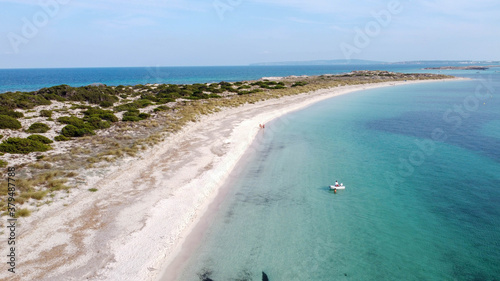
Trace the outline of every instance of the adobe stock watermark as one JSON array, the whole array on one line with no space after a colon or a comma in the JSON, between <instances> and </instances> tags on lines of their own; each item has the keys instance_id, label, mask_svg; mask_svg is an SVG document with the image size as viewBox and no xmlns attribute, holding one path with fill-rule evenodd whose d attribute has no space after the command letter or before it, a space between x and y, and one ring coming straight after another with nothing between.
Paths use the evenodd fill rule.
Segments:
<instances>
[{"instance_id":1,"label":"adobe stock watermark","mask_svg":"<svg viewBox=\"0 0 500 281\"><path fill-rule=\"evenodd\" d=\"M403 10L403 6L398 0L393 0L388 3L386 9L376 12L371 12L373 20L367 22L363 29L356 27L354 28L355 34L352 43L341 42L340 47L343 54L346 59L350 60L353 54L357 54L361 53L363 49L367 48L370 44L372 39L380 34L383 28L389 26L392 21L394 15L400 14Z\"/></svg>"},{"instance_id":2,"label":"adobe stock watermark","mask_svg":"<svg viewBox=\"0 0 500 281\"><path fill-rule=\"evenodd\" d=\"M166 84L167 80L167 79L170 75L170 73L166 71L164 71L165 68L158 65L154 67L147 67L147 71L148 73L144 78L144 83L142 84Z\"/></svg>"},{"instance_id":3,"label":"adobe stock watermark","mask_svg":"<svg viewBox=\"0 0 500 281\"><path fill-rule=\"evenodd\" d=\"M41 0L37 3L41 9L35 13L33 15L31 18L24 17L21 19L22 23L22 26L19 33L13 32L8 32L7 37L14 53L19 53L21 45L28 44L30 40L37 36L40 30L46 26L52 18L56 17L60 10L62 5L66 5L72 0Z\"/></svg>"},{"instance_id":4,"label":"adobe stock watermark","mask_svg":"<svg viewBox=\"0 0 500 281\"><path fill-rule=\"evenodd\" d=\"M214 0L212 4L214 9L219 17L220 21L222 21L225 19L225 15L228 11L232 11L243 3L243 0Z\"/></svg>"},{"instance_id":5,"label":"adobe stock watermark","mask_svg":"<svg viewBox=\"0 0 500 281\"><path fill-rule=\"evenodd\" d=\"M448 134L457 131L463 125L464 121L471 117L471 115L479 110L481 104L484 104L488 99L492 98L495 91L492 85L491 77L487 80L480 80L480 82L476 87L474 93L466 96L460 104L455 104L443 113L442 118L448 128L437 127L433 129L428 139L414 141L416 148L405 158L399 158L399 163L397 172L385 171L384 176L388 184L393 188L397 185L403 182L415 172L416 168L424 164L427 158L432 156L435 152L436 146L436 142L443 142L450 138Z\"/></svg>"}]
</instances>

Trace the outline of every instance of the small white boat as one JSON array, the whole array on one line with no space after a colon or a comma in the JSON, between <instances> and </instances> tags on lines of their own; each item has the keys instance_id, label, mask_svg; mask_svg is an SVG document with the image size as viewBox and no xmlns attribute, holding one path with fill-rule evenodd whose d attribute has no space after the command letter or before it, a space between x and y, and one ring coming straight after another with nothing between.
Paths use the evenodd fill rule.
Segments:
<instances>
[{"instance_id":1,"label":"small white boat","mask_svg":"<svg viewBox=\"0 0 500 281\"><path fill-rule=\"evenodd\" d=\"M342 184L336 186L337 185L330 185L330 189L332 190L336 190L334 189L339 190L344 189L347 187L343 185L343 183L340 183Z\"/></svg>"}]
</instances>

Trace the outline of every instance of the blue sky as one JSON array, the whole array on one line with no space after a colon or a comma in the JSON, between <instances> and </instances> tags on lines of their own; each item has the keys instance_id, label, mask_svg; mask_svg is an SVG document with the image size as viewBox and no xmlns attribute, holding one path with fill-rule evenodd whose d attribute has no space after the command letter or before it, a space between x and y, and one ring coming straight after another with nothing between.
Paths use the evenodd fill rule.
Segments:
<instances>
[{"instance_id":1,"label":"blue sky","mask_svg":"<svg viewBox=\"0 0 500 281\"><path fill-rule=\"evenodd\" d=\"M385 1L367 0L313 0L307 1L289 0L85 0L0 0L0 68L76 67L143 66L243 65L258 62L315 60L330 59L364 59L386 61L421 60L500 60L500 2L496 0L471 1L467 0L389 0Z\"/></svg>"}]
</instances>

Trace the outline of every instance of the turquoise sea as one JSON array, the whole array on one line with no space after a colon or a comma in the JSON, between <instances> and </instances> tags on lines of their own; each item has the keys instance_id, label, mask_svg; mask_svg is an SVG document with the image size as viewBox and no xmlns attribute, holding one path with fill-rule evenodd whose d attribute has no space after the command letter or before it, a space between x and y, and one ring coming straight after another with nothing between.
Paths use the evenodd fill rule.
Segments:
<instances>
[{"instance_id":1,"label":"turquoise sea","mask_svg":"<svg viewBox=\"0 0 500 281\"><path fill-rule=\"evenodd\" d=\"M500 121L500 74L491 71L481 76L472 72L473 80L409 85L361 91L327 100L273 121L262 131L225 188L229 190L214 217L208 219L210 224L177 280L262 280L263 271L270 280L500 280ZM327 187L337 180L348 187L334 195Z\"/></svg>"},{"instance_id":2,"label":"turquoise sea","mask_svg":"<svg viewBox=\"0 0 500 281\"><path fill-rule=\"evenodd\" d=\"M148 83L197 83L256 79L267 76L304 75L347 72L352 70L373 69L406 72L432 72L469 77L473 80L408 85L363 91L333 98L284 116L266 125L224 187L227 193L214 215L206 218L209 226L195 242L178 280L262 280L263 272L272 280L500 280L500 67L482 71L454 71L423 70L427 65L364 65L359 66L199 67L172 68L26 69L0 70L0 93L8 91L29 91L60 84L79 86L98 82L110 85ZM336 180L345 184L347 189L334 194L327 187Z\"/></svg>"}]
</instances>

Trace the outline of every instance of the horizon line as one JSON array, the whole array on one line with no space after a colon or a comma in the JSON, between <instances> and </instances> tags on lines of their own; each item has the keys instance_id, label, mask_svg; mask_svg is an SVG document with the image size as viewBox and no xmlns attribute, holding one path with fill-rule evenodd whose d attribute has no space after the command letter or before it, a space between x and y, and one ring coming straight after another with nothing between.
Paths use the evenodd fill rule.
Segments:
<instances>
[{"instance_id":1,"label":"horizon line","mask_svg":"<svg viewBox=\"0 0 500 281\"><path fill-rule=\"evenodd\" d=\"M261 62L245 64L227 65L176 65L136 66L72 66L50 67L16 67L6 68L0 67L0 70L7 70L48 69L76 69L99 68L135 68L178 67L234 67L257 66L284 66L282 65L276 65L282 63L301 63L325 61L351 61L346 59L319 59L315 60L293 61L283 61ZM489 63L500 63L500 60L473 60L469 59L459 60L438 60L423 60L391 61L380 61L364 59L352 59L352 61L368 61L372 61L376 64L395 64L400 63L423 62L466 62ZM334 64L313 64L309 65L305 64L297 64L297 66L318 66L325 65L323 66L336 65ZM289 64L288 66L293 66L293 64ZM344 64L338 64L341 65L346 65Z\"/></svg>"}]
</instances>

